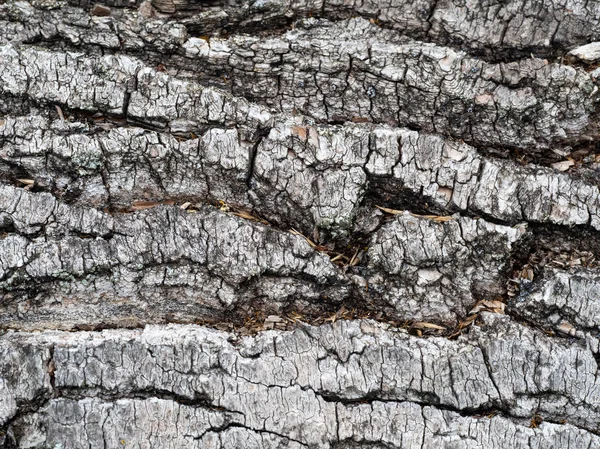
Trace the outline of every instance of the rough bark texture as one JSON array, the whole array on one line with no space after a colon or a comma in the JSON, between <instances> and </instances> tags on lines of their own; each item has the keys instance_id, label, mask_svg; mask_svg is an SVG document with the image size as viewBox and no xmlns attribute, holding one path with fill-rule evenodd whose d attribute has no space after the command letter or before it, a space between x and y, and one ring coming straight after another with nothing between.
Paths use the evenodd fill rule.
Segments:
<instances>
[{"instance_id":1,"label":"rough bark texture","mask_svg":"<svg viewBox=\"0 0 600 449\"><path fill-rule=\"evenodd\" d=\"M21 414L11 420L11 429L23 447L84 445L118 447L121 440L135 447L142 444L201 447L232 447L240 435L249 435L260 448L275 443L280 445L329 447L346 443L430 447L451 442L491 447L526 447L537 439L539 447L592 447L600 443L597 436L583 430L598 431L598 385L595 378L596 361L587 350L559 342L501 317L485 316L485 327L455 341L437 337L423 340L369 321L353 321L315 327L305 326L293 332L270 331L253 338L237 339L234 335L197 327L149 327L144 331L108 331L97 333L6 334L0 347L6 364L12 368L4 386L8 403L2 413L9 418L17 408L31 407L32 398L41 401L32 412ZM578 426L546 424L535 430L505 418L476 418L460 415L463 411L485 413L495 409L516 418L526 418L536 411L556 422L566 418ZM36 360L31 365L19 366L24 357Z\"/></svg>"},{"instance_id":2,"label":"rough bark texture","mask_svg":"<svg viewBox=\"0 0 600 449\"><path fill-rule=\"evenodd\" d=\"M600 448L600 195L598 141L600 2L486 1L197 0L5 1L0 7L0 448L421 448Z\"/></svg>"}]
</instances>

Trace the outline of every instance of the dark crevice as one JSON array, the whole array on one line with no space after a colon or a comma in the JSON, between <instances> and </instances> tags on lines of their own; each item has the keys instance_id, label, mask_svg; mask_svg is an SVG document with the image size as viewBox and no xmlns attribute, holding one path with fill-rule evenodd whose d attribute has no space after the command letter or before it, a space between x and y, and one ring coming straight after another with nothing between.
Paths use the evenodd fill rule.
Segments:
<instances>
[{"instance_id":1,"label":"dark crevice","mask_svg":"<svg viewBox=\"0 0 600 449\"><path fill-rule=\"evenodd\" d=\"M319 324L332 317L338 319L369 318L389 323L395 326L411 329L413 324L396 313L392 307L376 294L372 294L359 285L349 282L340 288L350 288L342 303L334 301L330 302L324 299L304 301L299 298L295 300L282 299L278 304L268 301L255 290L257 285L255 280L251 279L236 286L236 290L241 297L253 297L253 300L243 304L237 302L235 314L226 308L219 310L208 308L202 313L184 320L175 316L165 316L159 322L190 322L209 325L221 328L227 324L227 329L239 329L243 332L253 332L261 329L265 318L271 314L287 316L301 316L300 321ZM584 227L568 228L563 226L531 225L532 230L530 238L522 242L512 256L512 273L517 272L528 262L531 254L535 251L558 249L565 251L575 251L584 249L592 252L600 258L600 236L598 232ZM334 253L345 254L347 259L361 253L362 248L368 246L371 236L387 221L393 219L393 216L380 216L379 225L369 233L361 234L352 234L348 240L329 240L329 243L317 242L321 247L320 251L328 252L332 258ZM35 282L21 286L15 285L10 289L15 293L29 295L30 288L34 288L35 292L31 291L32 298L39 294L45 284L51 285L60 280L57 278L36 278ZM362 254L356 266L350 264L341 266L339 270L349 275L356 274L369 277L366 254ZM117 319L115 324L105 323L94 323L78 328L83 329L104 329L124 326ZM420 209L417 203L420 197L408 197L403 204L412 206L410 210L431 213L430 209ZM108 269L86 272L82 278L106 275L111 276L114 270ZM112 234L98 235L73 231L73 235L83 238L95 238L110 239ZM433 332L438 335L453 335L457 329L447 323L439 323L448 328L447 332ZM27 238L41 237L45 235L43 227L36 234L26 233ZM295 278L316 286L313 278L300 277ZM5 232L14 233L14 228L8 221L4 227ZM277 273L263 273L261 279L266 280L270 277L277 277ZM142 327L146 322L142 320L125 327ZM458 321L467 317L467 309L457 317ZM403 203L389 202L382 204L401 207ZM524 281L519 284L522 294L527 285ZM163 265L145 264L144 269ZM532 250L528 252L531 242L535 242ZM285 324L293 327L293 320ZM280 231L286 232L288 228L279 228ZM323 294L327 296L327 289L323 288ZM510 278L510 273L506 272L506 279Z\"/></svg>"},{"instance_id":2,"label":"dark crevice","mask_svg":"<svg viewBox=\"0 0 600 449\"><path fill-rule=\"evenodd\" d=\"M257 131L256 137L256 141L250 150L250 154L248 168L248 172L246 176L246 184L249 190L252 190L253 186L252 178L254 177L255 162L259 146L260 146L264 138L268 136L272 128L264 128Z\"/></svg>"},{"instance_id":3,"label":"dark crevice","mask_svg":"<svg viewBox=\"0 0 600 449\"><path fill-rule=\"evenodd\" d=\"M136 389L129 391L113 391L97 388L62 387L54 388L51 397L39 397L34 401L22 406L17 415L11 418L0 432L0 443L4 443L2 449L12 449L14 443L12 430L22 418L38 412L48 405L51 399L63 399L76 401L88 398L95 398L105 402L114 402L125 399L136 400L144 400L154 398L174 402L180 405L203 409L231 415L222 426L210 428L200 436L194 439L200 439L208 432L221 432L232 427L241 427L258 432L266 432L297 443L306 445L299 440L291 439L287 436L269 430L257 428L251 428L231 420L236 415L240 415L240 420L244 419L243 414L238 411L216 406L213 400L208 396L195 393L194 397L181 396L169 390L153 389ZM377 392L371 393L355 399L350 399L337 395L316 391L309 388L302 389L312 391L326 402L342 405L349 408L377 402L396 404L408 403L454 413L464 418L487 419L502 417L512 421L517 425L523 425L525 420L522 416L514 416L510 408L499 403L483 405L475 408L459 408L441 404L438 397L430 395L413 392L418 395L422 395L422 399L388 399L379 397ZM544 416L542 420L559 425L571 425L591 434L599 435L598 432L571 422L550 416ZM532 422L536 417L541 418L536 412L532 418ZM526 395L533 398L537 395Z\"/></svg>"},{"instance_id":4,"label":"dark crevice","mask_svg":"<svg viewBox=\"0 0 600 449\"><path fill-rule=\"evenodd\" d=\"M438 35L432 35L431 26L434 12L437 5L433 5L428 11L420 11L418 17L423 20L421 26L400 27L379 18L381 14L378 10L368 11L357 11L351 7L326 5L305 11L281 11L276 9L270 10L268 4L264 7L253 6L242 8L224 2L219 5L207 6L201 3L192 3L186 7L184 3L178 4L176 11L166 8L157 15L165 21L184 24L191 35L227 37L231 35L244 34L267 37L279 35L293 28L297 22L308 18L317 19L321 18L335 22L357 17L368 19L380 27L394 31L399 35L464 51L470 55L491 62L511 62L529 58L533 55L540 58L547 58L553 61L562 61L567 51L578 44L583 45L589 41L574 42L566 46L556 40L552 40L552 47L533 45L525 45L519 48L512 46L479 44L473 45L452 34L437 29ZM132 5L106 0L102 3L111 5L113 17L123 16L124 12L138 7L141 2L137 1ZM75 6L90 7L87 3L70 2ZM37 38L36 43L40 44L41 38Z\"/></svg>"},{"instance_id":5,"label":"dark crevice","mask_svg":"<svg viewBox=\"0 0 600 449\"><path fill-rule=\"evenodd\" d=\"M576 178L580 176L596 185L600 185L600 151L597 125L590 125L589 134L555 141L553 147L556 152L530 147L524 151L518 147L488 145L460 132L449 132L457 139L464 138L484 156L512 159L524 165L531 164L545 166L562 161L567 157L573 160L574 165L567 171ZM193 82L197 82L204 86L216 86L226 92L237 94L244 93L247 100L267 105L274 106L271 98L253 94L251 90L247 92L234 92L236 70L231 67L224 68L222 64L214 64L207 61L197 61L181 55L169 55L173 58L179 58L179 64L189 64L186 69L192 73ZM136 120L135 118L107 117L107 122L121 125L125 124L139 126L156 131L168 131L167 122L162 123ZM163 65L164 55L150 49L137 56L150 65ZM345 123L354 119L354 117L338 116L325 119L311 118L317 123L325 125L333 125ZM421 129L421 126L404 121L394 119L396 127L406 127L410 129ZM25 110L29 110L34 103L28 99L16 99L8 104L21 102ZM529 86L534 80L523 78L516 85L511 85L511 89ZM129 89L125 94L123 109L126 113L131 92ZM205 126L199 126L193 132L200 133L204 132L214 125L210 124ZM75 116L91 116L92 114L79 111L69 111ZM374 121L375 124L386 124L386 119L382 118ZM175 134L182 138L189 138L189 133ZM185 72L176 71L175 76L182 77ZM311 116L310 110L301 110L306 116ZM425 131L436 132L434 128L426 127ZM596 123L599 117L592 117L591 123ZM4 109L0 102L0 113ZM134 85L133 92L138 88ZM327 108L326 101L323 107ZM134 76L134 82L138 79Z\"/></svg>"}]
</instances>

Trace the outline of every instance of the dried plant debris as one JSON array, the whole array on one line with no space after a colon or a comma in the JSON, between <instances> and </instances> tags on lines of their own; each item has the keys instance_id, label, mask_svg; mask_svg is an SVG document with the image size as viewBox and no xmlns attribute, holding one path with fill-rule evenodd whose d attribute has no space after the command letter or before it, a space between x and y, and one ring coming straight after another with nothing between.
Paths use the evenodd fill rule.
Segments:
<instances>
[{"instance_id":1,"label":"dried plant debris","mask_svg":"<svg viewBox=\"0 0 600 449\"><path fill-rule=\"evenodd\" d=\"M515 248L528 235L525 227L506 227L479 220L458 217L449 222L408 214L400 215L377 231L366 244L349 247L346 254L317 242L295 230L288 232L263 224L259 218L220 201L218 206L190 204L183 208L171 202L135 202L132 210L112 214L58 201L51 195L8 186L0 189L0 219L6 232L0 242L0 287L4 289L4 304L0 311L0 322L4 327L37 329L46 327L64 329L141 326L149 322L220 322L229 317L238 327L245 313L262 310L269 316L288 311L302 312L312 322L346 307L354 312L346 317L372 317L383 311L390 321L447 323L452 328L478 299L502 294L509 274L510 261ZM423 237L419 242L412 238L415 232Z\"/></svg>"}]
</instances>

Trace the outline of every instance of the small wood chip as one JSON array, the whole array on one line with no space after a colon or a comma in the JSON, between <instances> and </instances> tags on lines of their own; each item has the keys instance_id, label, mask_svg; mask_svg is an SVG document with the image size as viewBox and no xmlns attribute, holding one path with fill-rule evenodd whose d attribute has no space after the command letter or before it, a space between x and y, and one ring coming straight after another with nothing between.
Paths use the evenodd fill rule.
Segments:
<instances>
[{"instance_id":1,"label":"small wood chip","mask_svg":"<svg viewBox=\"0 0 600 449\"><path fill-rule=\"evenodd\" d=\"M140 17L146 19L150 19L156 17L156 11L152 5L152 2L149 0L144 0L140 5L138 9L138 13Z\"/></svg>"},{"instance_id":2,"label":"small wood chip","mask_svg":"<svg viewBox=\"0 0 600 449\"><path fill-rule=\"evenodd\" d=\"M284 329L285 327L286 320L283 318L279 316L275 315L270 315L265 319L264 324L264 328L267 329Z\"/></svg>"},{"instance_id":3,"label":"small wood chip","mask_svg":"<svg viewBox=\"0 0 600 449\"><path fill-rule=\"evenodd\" d=\"M535 414L531 420L530 423L530 428L537 428L543 422L543 418L540 415L536 414Z\"/></svg>"},{"instance_id":4,"label":"small wood chip","mask_svg":"<svg viewBox=\"0 0 600 449\"><path fill-rule=\"evenodd\" d=\"M161 205L173 205L174 201L170 200L170 201L157 202L153 201L135 201L132 206L131 209L134 211L143 210L155 207Z\"/></svg>"},{"instance_id":5,"label":"small wood chip","mask_svg":"<svg viewBox=\"0 0 600 449\"><path fill-rule=\"evenodd\" d=\"M576 335L576 330L574 326L573 326L569 323L565 321L563 321L557 326L557 330L562 333L567 335L574 336Z\"/></svg>"},{"instance_id":6,"label":"small wood chip","mask_svg":"<svg viewBox=\"0 0 600 449\"><path fill-rule=\"evenodd\" d=\"M308 132L307 128L296 126L295 126L291 128L292 134L294 134L298 136L301 140L306 140L307 136L307 132Z\"/></svg>"},{"instance_id":7,"label":"small wood chip","mask_svg":"<svg viewBox=\"0 0 600 449\"><path fill-rule=\"evenodd\" d=\"M504 314L505 310L506 304L500 301L496 300L480 300L469 313L470 315L475 314L482 311L487 311L500 314Z\"/></svg>"},{"instance_id":8,"label":"small wood chip","mask_svg":"<svg viewBox=\"0 0 600 449\"><path fill-rule=\"evenodd\" d=\"M396 210L388 208L383 207L378 205L376 205L377 208L389 214L396 215L402 214L406 211L399 210Z\"/></svg>"},{"instance_id":9,"label":"small wood chip","mask_svg":"<svg viewBox=\"0 0 600 449\"><path fill-rule=\"evenodd\" d=\"M65 120L65 118L62 110L59 105L55 105L55 108L59 117L63 123Z\"/></svg>"},{"instance_id":10,"label":"small wood chip","mask_svg":"<svg viewBox=\"0 0 600 449\"><path fill-rule=\"evenodd\" d=\"M219 210L222 212L230 212L231 210L230 206L225 202L221 200L219 202L220 205Z\"/></svg>"},{"instance_id":11,"label":"small wood chip","mask_svg":"<svg viewBox=\"0 0 600 449\"><path fill-rule=\"evenodd\" d=\"M564 160L566 161L561 161L556 163L550 164L553 168L562 172L566 171L575 164L574 161L570 160Z\"/></svg>"},{"instance_id":12,"label":"small wood chip","mask_svg":"<svg viewBox=\"0 0 600 449\"><path fill-rule=\"evenodd\" d=\"M105 5L95 4L91 11L91 14L95 16L110 16L111 14L111 9Z\"/></svg>"},{"instance_id":13,"label":"small wood chip","mask_svg":"<svg viewBox=\"0 0 600 449\"><path fill-rule=\"evenodd\" d=\"M560 156L565 157L570 155L572 151L572 148L570 147L566 147L564 148L552 148L551 151Z\"/></svg>"},{"instance_id":14,"label":"small wood chip","mask_svg":"<svg viewBox=\"0 0 600 449\"><path fill-rule=\"evenodd\" d=\"M534 280L534 272L532 268L527 268L525 271L525 275L524 277L529 280L532 281Z\"/></svg>"},{"instance_id":15,"label":"small wood chip","mask_svg":"<svg viewBox=\"0 0 600 449\"><path fill-rule=\"evenodd\" d=\"M447 328L432 323L424 322L417 322L412 325L413 328L418 329L427 329L440 330L444 330Z\"/></svg>"}]
</instances>

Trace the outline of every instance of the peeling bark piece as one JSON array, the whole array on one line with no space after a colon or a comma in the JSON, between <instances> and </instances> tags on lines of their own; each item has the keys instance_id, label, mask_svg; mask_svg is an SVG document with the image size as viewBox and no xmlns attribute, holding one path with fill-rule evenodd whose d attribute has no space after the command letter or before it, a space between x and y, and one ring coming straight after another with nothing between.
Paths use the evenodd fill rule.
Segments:
<instances>
[{"instance_id":1,"label":"peeling bark piece","mask_svg":"<svg viewBox=\"0 0 600 449\"><path fill-rule=\"evenodd\" d=\"M589 74L573 67L557 64L545 64L542 60L528 59L506 64L492 64L468 57L465 53L421 42L403 40L363 19L353 19L336 23L323 22L307 23L306 29L298 28L274 38L254 38L247 36L235 36L218 44L230 49L228 63L232 70L233 93L288 111L296 110L321 121L345 121L357 117L366 117L375 122L417 127L427 131L451 135L477 145L505 146L540 151L569 140L570 144L585 140L588 132L595 134L590 116L594 111L594 103L598 90ZM210 51L198 56L222 65L223 56L213 57Z\"/></svg>"},{"instance_id":2,"label":"peeling bark piece","mask_svg":"<svg viewBox=\"0 0 600 449\"><path fill-rule=\"evenodd\" d=\"M483 157L472 147L448 138L410 130L362 124L347 124L343 126L310 126L301 120L276 115L270 133L254 144L252 130L243 131L243 121L235 128L212 127L197 138L179 141L171 135L132 127L112 129L108 132L77 122L50 121L40 116L6 117L0 128L0 158L6 165L0 167L4 180L15 181L15 166L24 173L19 178L33 179L37 186L67 197L72 202L89 207L130 208L136 200L155 201L224 201L254 210L269 221L311 233L315 226L337 236L347 236L355 229L357 216L374 214L371 210L362 210L364 197L371 193L394 200L407 194L425 201L440 212L464 211L512 224L524 221L565 225L587 225L600 230L600 192L597 186L572 175L533 165L521 166L510 161Z\"/></svg>"},{"instance_id":3,"label":"peeling bark piece","mask_svg":"<svg viewBox=\"0 0 600 449\"><path fill-rule=\"evenodd\" d=\"M585 63L590 64L597 63L600 59L600 42L592 42L592 43L579 47L569 52L568 55L576 58Z\"/></svg>"},{"instance_id":4,"label":"peeling bark piece","mask_svg":"<svg viewBox=\"0 0 600 449\"><path fill-rule=\"evenodd\" d=\"M15 100L10 97L20 98L44 104L56 103L70 108L93 112L102 111L109 114L125 115L127 98L135 85L135 76L142 66L139 61L122 55L89 58L80 53L57 53L44 50L36 50L30 49L20 50L9 44L0 47L0 93L9 97L0 101L0 110L11 110Z\"/></svg>"},{"instance_id":5,"label":"peeling bark piece","mask_svg":"<svg viewBox=\"0 0 600 449\"><path fill-rule=\"evenodd\" d=\"M101 439L103 434L112 441L121 427L120 419L102 430L93 426L104 420L90 419L93 413L129 416L136 409L146 417L125 430L134 443L151 435L170 435L169 416L178 416L190 423L190 434L197 435L207 429L206 419L216 433L235 427L276 435L310 447L331 447L339 442L384 443L397 447L400 438L423 440L423 431L434 442L444 442L443 435L452 435L456 438L484 439L490 447L505 447L513 438L525 448L530 438L561 446L554 438L581 438L589 445L598 438L582 429L598 432L598 382L595 376L597 366L591 351L511 322L507 316L483 313L485 326L456 341L436 337L421 339L370 321L343 321L317 327L307 326L290 332L270 331L239 340L234 335L195 326L148 327L143 331L112 330L99 333L7 333L0 341L0 347L25 358L38 358L39 351L53 349L54 389L62 396L12 420L10 430L19 435L35 435L41 442L56 443L66 435L81 435L82 427L98 429L86 435ZM537 412L547 421L568 421L567 425L545 423L533 430L499 416L492 418L468 418L457 413L497 409L511 417L528 419ZM87 408L89 419L66 419L70 416L81 416ZM385 417L393 417L398 426L387 427ZM53 432L53 428L73 433ZM413 402L428 403L425 408Z\"/></svg>"},{"instance_id":6,"label":"peeling bark piece","mask_svg":"<svg viewBox=\"0 0 600 449\"><path fill-rule=\"evenodd\" d=\"M152 447L220 449L242 447L250 449L359 447L406 447L441 447L445 444L474 442L491 449L510 447L526 449L534 446L548 448L584 448L600 442L597 436L569 425L544 424L541 428L533 429L501 417L487 418L463 417L456 413L406 402L394 403L374 402L370 404L351 406L337 405L336 410L339 422L339 437L317 445L308 445L265 430L254 430L245 426L243 416L225 411L214 411L166 400L154 399L120 399L114 402L107 402L96 399L73 400L69 399L54 399L39 412L18 420L14 426L19 448L33 447L35 443L48 447L62 446L75 448L86 447L90 444L103 444L107 449L148 444Z\"/></svg>"},{"instance_id":7,"label":"peeling bark piece","mask_svg":"<svg viewBox=\"0 0 600 449\"><path fill-rule=\"evenodd\" d=\"M375 233L370 243L368 254L368 272L372 274L367 280L370 294L388 303L408 317L415 320L432 321L438 320L454 322L457 316L464 316L467 309L473 306L479 297L494 298L504 293L505 275L510 266L510 257L525 245L526 227L520 226L512 228L461 217L450 221L440 222L425 218L421 218L405 213Z\"/></svg>"},{"instance_id":8,"label":"peeling bark piece","mask_svg":"<svg viewBox=\"0 0 600 449\"><path fill-rule=\"evenodd\" d=\"M238 123L242 130L247 129L253 139L258 139L262 131L270 126L272 116L265 108L248 103L245 99L233 97L225 92L188 81L180 80L142 65L140 61L124 56L86 57L82 54L43 51L29 48L21 49L9 44L0 47L0 92L12 96L0 103L0 108L14 111L16 99L42 104L57 103L71 109L125 116L131 120L181 133L200 132L214 125L232 126Z\"/></svg>"},{"instance_id":9,"label":"peeling bark piece","mask_svg":"<svg viewBox=\"0 0 600 449\"><path fill-rule=\"evenodd\" d=\"M321 298L326 297L329 304L335 304L348 294L349 283L324 254L317 253L300 237L228 215L206 207L195 213L186 212L175 206L154 208L131 214L110 215L95 210L68 206L58 202L49 194L31 194L19 189L5 187L0 189L0 220L10 232L0 242L0 286L4 291L0 319L2 327L23 328L71 328L121 325L128 326L149 322L181 321L188 322L243 314L253 304L276 311L292 300L298 308L315 306L313 310L322 308Z\"/></svg>"},{"instance_id":10,"label":"peeling bark piece","mask_svg":"<svg viewBox=\"0 0 600 449\"><path fill-rule=\"evenodd\" d=\"M111 16L111 9L101 4L95 4L89 13L83 9L66 6L48 9L35 2L17 1L0 5L0 43L30 43L56 41L69 45L87 49L97 47L119 51L135 52L139 56L143 56L150 51L166 54L175 53L189 37L186 28L182 24L160 20L148 22L139 20L138 11L118 11L110 17L97 17L100 15Z\"/></svg>"},{"instance_id":11,"label":"peeling bark piece","mask_svg":"<svg viewBox=\"0 0 600 449\"><path fill-rule=\"evenodd\" d=\"M79 122L52 121L40 116L8 117L0 127L1 160L8 164L0 171L9 179L13 178L14 167L17 166L33 177L37 186L69 198L71 202L86 207L121 209L130 209L136 201L225 201L249 207L247 180L251 169L251 159L254 144L243 140L236 128L212 128L199 137L180 141L170 134L155 132L133 127L114 128L106 132Z\"/></svg>"},{"instance_id":12,"label":"peeling bark piece","mask_svg":"<svg viewBox=\"0 0 600 449\"><path fill-rule=\"evenodd\" d=\"M600 327L600 274L596 270L582 269L567 271L555 269L547 269L539 282L535 282L531 289L527 289L519 296L514 299L511 306L515 312L539 324L543 324L564 334L581 337L590 334L598 339Z\"/></svg>"}]
</instances>

